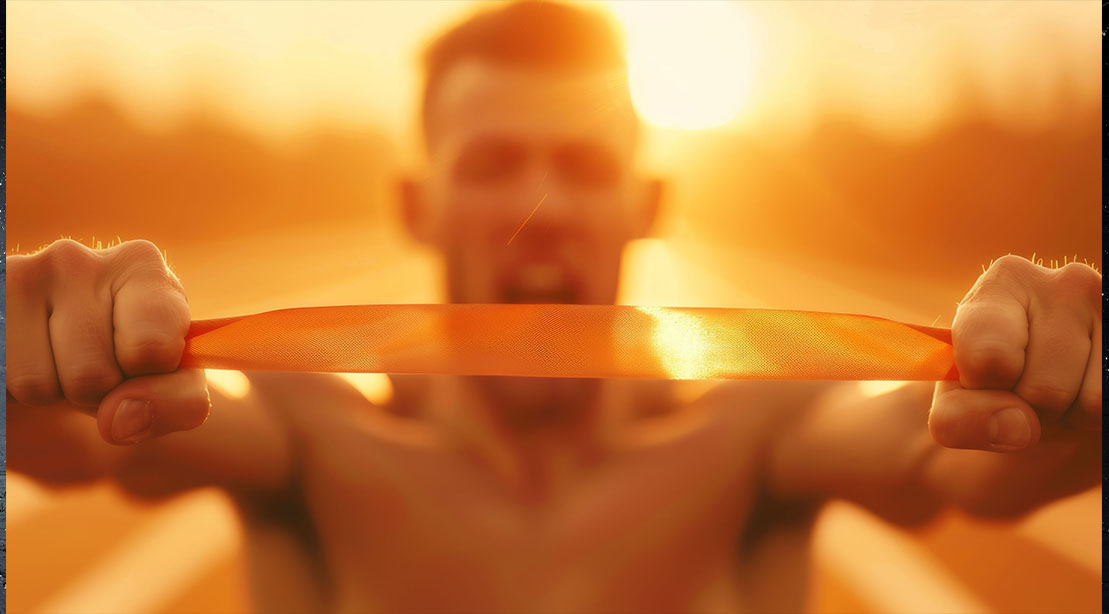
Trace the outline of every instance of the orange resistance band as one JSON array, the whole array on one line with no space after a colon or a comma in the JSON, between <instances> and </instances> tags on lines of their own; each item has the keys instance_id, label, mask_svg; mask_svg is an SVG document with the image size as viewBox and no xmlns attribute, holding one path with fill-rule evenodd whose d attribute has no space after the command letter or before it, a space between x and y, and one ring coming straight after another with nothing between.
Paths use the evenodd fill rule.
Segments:
<instances>
[{"instance_id":1,"label":"orange resistance band","mask_svg":"<svg viewBox=\"0 0 1109 614\"><path fill-rule=\"evenodd\" d=\"M251 370L567 377L706 379L955 380L950 330L906 324L868 316L773 310L576 305L497 304L493 305L369 305L288 309L247 316L194 322L188 334L182 367Z\"/></svg>"}]
</instances>

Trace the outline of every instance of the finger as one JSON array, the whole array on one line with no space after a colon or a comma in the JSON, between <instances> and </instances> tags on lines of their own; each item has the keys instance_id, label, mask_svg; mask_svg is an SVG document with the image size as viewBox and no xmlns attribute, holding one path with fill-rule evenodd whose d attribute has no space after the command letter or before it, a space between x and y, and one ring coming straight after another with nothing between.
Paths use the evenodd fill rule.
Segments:
<instances>
[{"instance_id":1,"label":"finger","mask_svg":"<svg viewBox=\"0 0 1109 614\"><path fill-rule=\"evenodd\" d=\"M114 296L113 316L116 359L124 373L128 376L170 372L178 368L190 322L189 309L180 285L166 266L158 249L148 242L132 241L113 248L114 265L120 270L113 292Z\"/></svg>"},{"instance_id":2,"label":"finger","mask_svg":"<svg viewBox=\"0 0 1109 614\"><path fill-rule=\"evenodd\" d=\"M49 333L59 381L66 399L78 405L95 405L123 379L115 360L112 344L110 305L107 300L81 299L72 296L56 307L49 319Z\"/></svg>"},{"instance_id":3,"label":"finger","mask_svg":"<svg viewBox=\"0 0 1109 614\"><path fill-rule=\"evenodd\" d=\"M1026 402L1013 392L1002 390L975 390L963 388L956 382L941 382L937 385L928 421L929 430L935 440L944 447L1009 452L1022 450L1036 443L1040 438L1041 426L1035 412Z\"/></svg>"},{"instance_id":4,"label":"finger","mask_svg":"<svg viewBox=\"0 0 1109 614\"><path fill-rule=\"evenodd\" d=\"M1019 259L1005 258L995 263L988 272L979 279L958 308L952 328L954 358L963 387L973 389L991 388L998 389L1011 389L1018 381L1025 367L1025 351L1028 343L1029 325L1027 314L1028 298L1022 289L1027 286L1027 279L1038 273L1027 268L1031 264Z\"/></svg>"},{"instance_id":5,"label":"finger","mask_svg":"<svg viewBox=\"0 0 1109 614\"><path fill-rule=\"evenodd\" d=\"M45 298L40 291L38 275L34 268L25 266L28 262L11 256L9 263L7 315L8 319L6 349L6 391L18 402L28 405L46 405L60 400L62 395L55 368L49 333Z\"/></svg>"},{"instance_id":6,"label":"finger","mask_svg":"<svg viewBox=\"0 0 1109 614\"><path fill-rule=\"evenodd\" d=\"M1061 297L1047 297L1047 303L1032 306L1028 346L1026 351L1024 372L1014 390L1022 398L1038 411L1042 420L1054 423L1073 404L1081 387L1089 360L1091 344L1092 319L1080 302L1070 302Z\"/></svg>"},{"instance_id":7,"label":"finger","mask_svg":"<svg viewBox=\"0 0 1109 614\"><path fill-rule=\"evenodd\" d=\"M168 374L149 375L129 379L108 394L100 404L97 417L99 433L105 441L118 445L131 444L178 431L193 429L203 424L208 417L210 403L203 370L181 369Z\"/></svg>"},{"instance_id":8,"label":"finger","mask_svg":"<svg viewBox=\"0 0 1109 614\"><path fill-rule=\"evenodd\" d=\"M1077 400L1068 410L1063 420L1072 427L1093 430L1101 430L1102 426L1103 363L1103 354L1102 323L1097 320L1091 340L1091 349L1083 380Z\"/></svg>"}]
</instances>

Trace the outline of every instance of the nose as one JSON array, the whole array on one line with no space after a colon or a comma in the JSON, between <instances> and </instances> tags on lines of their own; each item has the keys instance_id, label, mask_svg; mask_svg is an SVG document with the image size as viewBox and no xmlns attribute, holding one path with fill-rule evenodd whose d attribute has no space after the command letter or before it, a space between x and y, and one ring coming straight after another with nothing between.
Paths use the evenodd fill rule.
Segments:
<instances>
[{"instance_id":1,"label":"nose","mask_svg":"<svg viewBox=\"0 0 1109 614\"><path fill-rule=\"evenodd\" d=\"M533 210L533 221L540 221L546 224L565 223L571 220L575 214L571 192L556 172L551 169L544 167L536 185L534 200L535 204L528 210Z\"/></svg>"},{"instance_id":2,"label":"nose","mask_svg":"<svg viewBox=\"0 0 1109 614\"><path fill-rule=\"evenodd\" d=\"M548 176L545 180L541 181L525 203L518 211L522 211L525 216L520 222L515 233L515 241L534 245L538 242L545 243L556 243L563 239L573 224L575 217L578 213L573 210L573 204L568 193L559 183Z\"/></svg>"}]
</instances>

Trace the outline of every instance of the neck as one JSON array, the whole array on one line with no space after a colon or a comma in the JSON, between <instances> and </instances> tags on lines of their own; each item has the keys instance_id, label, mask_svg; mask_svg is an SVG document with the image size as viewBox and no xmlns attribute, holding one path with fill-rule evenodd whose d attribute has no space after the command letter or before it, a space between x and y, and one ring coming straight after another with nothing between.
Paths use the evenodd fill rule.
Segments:
<instances>
[{"instance_id":1,"label":"neck","mask_svg":"<svg viewBox=\"0 0 1109 614\"><path fill-rule=\"evenodd\" d=\"M631 405L626 385L606 380L562 380L558 381L515 378L454 378L445 383L434 403L433 417L453 442L480 464L490 469L515 492L527 498L547 499L584 469L594 464L607 453L609 435L626 416Z\"/></svg>"}]
</instances>

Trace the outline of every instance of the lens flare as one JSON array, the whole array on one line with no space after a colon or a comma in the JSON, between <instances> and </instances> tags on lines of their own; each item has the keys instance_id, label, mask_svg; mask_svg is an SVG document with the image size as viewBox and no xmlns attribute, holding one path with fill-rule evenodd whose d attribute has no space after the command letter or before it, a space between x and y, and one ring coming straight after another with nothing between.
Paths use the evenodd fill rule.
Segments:
<instances>
[{"instance_id":1,"label":"lens flare","mask_svg":"<svg viewBox=\"0 0 1109 614\"><path fill-rule=\"evenodd\" d=\"M756 47L749 22L741 7L735 3L713 2L634 2L618 1L609 4L623 25L626 35L631 93L638 112L648 122L661 126L688 129L706 129L726 124L742 110L751 92L756 70Z\"/></svg>"},{"instance_id":2,"label":"lens flare","mask_svg":"<svg viewBox=\"0 0 1109 614\"><path fill-rule=\"evenodd\" d=\"M379 406L387 404L393 398L394 390L391 381L387 375L378 373L338 373L336 375L350 384L356 389L370 402Z\"/></svg>"},{"instance_id":3,"label":"lens flare","mask_svg":"<svg viewBox=\"0 0 1109 614\"><path fill-rule=\"evenodd\" d=\"M246 397L250 390L250 381L242 372L235 370L211 369L205 369L205 374L208 385L214 388L226 396L233 399L240 399Z\"/></svg>"}]
</instances>

